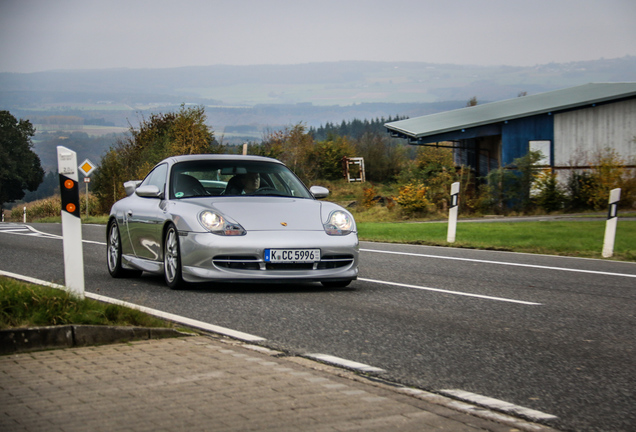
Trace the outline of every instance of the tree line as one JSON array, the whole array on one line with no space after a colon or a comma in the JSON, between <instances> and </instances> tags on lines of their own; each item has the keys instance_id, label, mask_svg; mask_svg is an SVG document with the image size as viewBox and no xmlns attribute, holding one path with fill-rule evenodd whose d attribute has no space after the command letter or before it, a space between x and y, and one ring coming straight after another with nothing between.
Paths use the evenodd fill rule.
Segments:
<instances>
[{"instance_id":1,"label":"tree line","mask_svg":"<svg viewBox=\"0 0 636 432\"><path fill-rule=\"evenodd\" d=\"M370 120L364 120L354 119L350 121L343 120L339 125L329 122L317 128L309 128L308 133L317 141L325 140L332 136L346 136L355 140L359 139L365 134L371 133L378 134L382 134L386 133L386 129L384 128L384 124L395 121L407 119L409 117L396 115L395 117L390 116L386 119L383 117Z\"/></svg>"}]
</instances>

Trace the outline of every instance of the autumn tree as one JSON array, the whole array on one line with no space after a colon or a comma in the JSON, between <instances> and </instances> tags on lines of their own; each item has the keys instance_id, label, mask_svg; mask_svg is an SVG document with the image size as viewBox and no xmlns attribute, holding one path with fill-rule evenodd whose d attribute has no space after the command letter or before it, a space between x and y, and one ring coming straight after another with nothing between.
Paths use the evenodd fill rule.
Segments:
<instances>
[{"instance_id":1,"label":"autumn tree","mask_svg":"<svg viewBox=\"0 0 636 432\"><path fill-rule=\"evenodd\" d=\"M356 156L364 158L365 164L366 180L374 182L390 182L395 180L397 176L406 166L408 162L408 150L407 148L385 134L372 133L364 133L355 143L356 151Z\"/></svg>"},{"instance_id":2,"label":"autumn tree","mask_svg":"<svg viewBox=\"0 0 636 432\"><path fill-rule=\"evenodd\" d=\"M626 162L615 149L608 147L596 152L591 163L592 169L589 175L590 181L582 184L581 188L583 194L587 199L588 204L595 210L601 210L607 208L609 198L611 190L615 188L620 188L624 189L630 177L630 171L626 167ZM626 201L629 195L622 191L622 201Z\"/></svg>"},{"instance_id":3,"label":"autumn tree","mask_svg":"<svg viewBox=\"0 0 636 432\"><path fill-rule=\"evenodd\" d=\"M318 167L313 159L314 149L314 142L313 137L309 134L305 125L300 123L282 130L269 132L263 139L261 145L254 147L250 153L275 158L280 160L288 166L303 182L308 183L316 178L318 171Z\"/></svg>"},{"instance_id":4,"label":"autumn tree","mask_svg":"<svg viewBox=\"0 0 636 432\"><path fill-rule=\"evenodd\" d=\"M11 202L23 198L25 194L24 190L35 191L44 178L44 171L41 166L40 159L32 149L33 145L31 139L35 133L35 129L28 120L18 120L8 111L0 111L0 161L0 207L6 202Z\"/></svg>"},{"instance_id":5,"label":"autumn tree","mask_svg":"<svg viewBox=\"0 0 636 432\"><path fill-rule=\"evenodd\" d=\"M315 164L318 168L318 178L326 180L337 180L343 178L343 169L342 162L344 157L351 157L355 156L355 149L353 145L347 137L336 136L321 142L316 143L314 153L314 158Z\"/></svg>"},{"instance_id":6,"label":"autumn tree","mask_svg":"<svg viewBox=\"0 0 636 432\"><path fill-rule=\"evenodd\" d=\"M165 158L176 155L193 154L222 153L224 149L215 139L214 134L205 123L207 118L203 107L186 107L182 105L179 111L159 114L153 114L147 119L143 119L138 129L131 126L127 136L119 139L102 158L100 169L94 177L93 192L97 195L101 210L107 212L115 201L125 196L123 183L128 180L143 179L153 166Z\"/></svg>"}]
</instances>

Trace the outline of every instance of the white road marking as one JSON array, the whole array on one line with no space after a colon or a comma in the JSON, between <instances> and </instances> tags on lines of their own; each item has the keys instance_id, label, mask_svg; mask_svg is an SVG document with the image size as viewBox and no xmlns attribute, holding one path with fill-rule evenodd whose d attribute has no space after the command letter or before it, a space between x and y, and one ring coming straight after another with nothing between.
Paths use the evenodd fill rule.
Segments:
<instances>
[{"instance_id":1,"label":"white road marking","mask_svg":"<svg viewBox=\"0 0 636 432\"><path fill-rule=\"evenodd\" d=\"M11 233L20 232L29 232L29 230L24 228L10 228L0 227L1 232L7 232Z\"/></svg>"},{"instance_id":2,"label":"white road marking","mask_svg":"<svg viewBox=\"0 0 636 432\"><path fill-rule=\"evenodd\" d=\"M378 253L401 255L428 258L453 260L480 263L501 265L553 270L603 275L636 278L636 274L631 274L607 272L590 270L576 269L528 264L504 262L485 260L464 258L433 255L403 252L390 251L367 249L360 249L360 251Z\"/></svg>"},{"instance_id":3,"label":"white road marking","mask_svg":"<svg viewBox=\"0 0 636 432\"><path fill-rule=\"evenodd\" d=\"M327 363L367 372L385 372L385 370L379 368L356 362L340 358L335 356L324 354L305 354L304 356Z\"/></svg>"},{"instance_id":4,"label":"white road marking","mask_svg":"<svg viewBox=\"0 0 636 432\"><path fill-rule=\"evenodd\" d=\"M16 228L10 228L8 229L3 226L0 226L0 233L6 233L22 235L43 237L62 240L63 236L43 232L38 230L31 226L27 225L23 225ZM106 247L106 242L101 242L83 239L82 243L101 245Z\"/></svg>"},{"instance_id":5,"label":"white road marking","mask_svg":"<svg viewBox=\"0 0 636 432\"><path fill-rule=\"evenodd\" d=\"M462 400L484 406L504 412L521 416L536 421L544 421L557 419L558 417L535 410L516 405L500 400L465 391L453 389L451 390L440 390L441 394L452 396Z\"/></svg>"},{"instance_id":6,"label":"white road marking","mask_svg":"<svg viewBox=\"0 0 636 432\"><path fill-rule=\"evenodd\" d=\"M483 295L478 294L447 290L422 286L399 283L384 281L362 278L358 278L358 280L366 282L390 285L406 288L423 290L443 293L455 295L479 298L489 300L529 305L543 305L540 303L518 300L506 298Z\"/></svg>"},{"instance_id":7,"label":"white road marking","mask_svg":"<svg viewBox=\"0 0 636 432\"><path fill-rule=\"evenodd\" d=\"M552 427L540 425L535 419L532 423L528 423L528 420L506 413L489 409L485 409L483 405L461 401L457 398L446 395L442 395L439 393L433 393L417 389L405 387L398 387L397 390L417 398L461 412L500 423L512 428L509 430L522 431L548 431L555 432Z\"/></svg>"},{"instance_id":8,"label":"white road marking","mask_svg":"<svg viewBox=\"0 0 636 432\"><path fill-rule=\"evenodd\" d=\"M21 235L32 236L39 236L49 238L62 239L62 237L57 235L41 232L32 227L28 225L22 225L10 224L8 225L0 225L0 233L5 233Z\"/></svg>"}]
</instances>

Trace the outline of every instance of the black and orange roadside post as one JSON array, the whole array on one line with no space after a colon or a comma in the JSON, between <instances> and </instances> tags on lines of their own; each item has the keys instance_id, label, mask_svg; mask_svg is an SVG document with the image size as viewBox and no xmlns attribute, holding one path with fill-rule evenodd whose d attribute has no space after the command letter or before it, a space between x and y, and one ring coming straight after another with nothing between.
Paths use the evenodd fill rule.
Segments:
<instances>
[{"instance_id":1,"label":"black and orange roadside post","mask_svg":"<svg viewBox=\"0 0 636 432\"><path fill-rule=\"evenodd\" d=\"M79 194L77 158L75 152L62 146L58 146L57 149L61 199L61 212L64 255L65 285L70 292L77 297L84 298L84 273Z\"/></svg>"}]
</instances>

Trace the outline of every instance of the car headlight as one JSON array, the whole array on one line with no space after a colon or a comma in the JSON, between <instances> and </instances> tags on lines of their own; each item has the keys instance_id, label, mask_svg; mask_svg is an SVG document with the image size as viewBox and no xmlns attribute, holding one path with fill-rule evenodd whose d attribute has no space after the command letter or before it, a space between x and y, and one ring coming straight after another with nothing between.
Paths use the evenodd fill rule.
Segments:
<instances>
[{"instance_id":1,"label":"car headlight","mask_svg":"<svg viewBox=\"0 0 636 432\"><path fill-rule=\"evenodd\" d=\"M204 211L199 214L199 221L204 228L214 234L230 236L245 235L246 233L245 229L239 224L229 220L216 212L208 211Z\"/></svg>"},{"instance_id":2,"label":"car headlight","mask_svg":"<svg viewBox=\"0 0 636 432\"><path fill-rule=\"evenodd\" d=\"M325 230L327 234L332 235L346 235L352 232L354 226L354 222L352 216L343 211L337 210L332 212L331 212L327 221L324 225Z\"/></svg>"}]
</instances>

